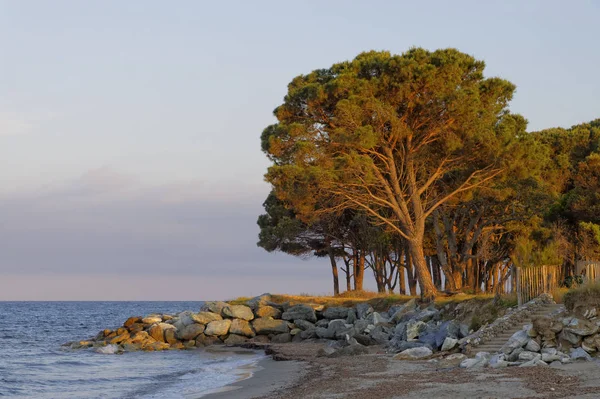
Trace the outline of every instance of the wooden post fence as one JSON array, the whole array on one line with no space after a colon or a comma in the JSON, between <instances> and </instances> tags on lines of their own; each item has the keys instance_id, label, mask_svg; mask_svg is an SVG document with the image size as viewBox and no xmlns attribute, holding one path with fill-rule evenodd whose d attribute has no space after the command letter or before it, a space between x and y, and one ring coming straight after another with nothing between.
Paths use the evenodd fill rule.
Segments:
<instances>
[{"instance_id":1,"label":"wooden post fence","mask_svg":"<svg viewBox=\"0 0 600 399\"><path fill-rule=\"evenodd\" d=\"M540 266L520 267L515 267L516 275L516 289L519 306L544 293L550 293L559 285L559 279L560 269L558 265L544 265Z\"/></svg>"}]
</instances>

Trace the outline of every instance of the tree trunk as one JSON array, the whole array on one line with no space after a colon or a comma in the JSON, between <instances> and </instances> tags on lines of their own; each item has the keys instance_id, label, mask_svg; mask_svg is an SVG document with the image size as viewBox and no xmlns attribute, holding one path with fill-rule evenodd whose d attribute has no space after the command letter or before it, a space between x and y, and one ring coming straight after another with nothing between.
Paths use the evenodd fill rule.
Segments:
<instances>
[{"instance_id":1,"label":"tree trunk","mask_svg":"<svg viewBox=\"0 0 600 399\"><path fill-rule=\"evenodd\" d=\"M399 291L400 295L406 295L406 284L405 267L399 266L398 276L399 280Z\"/></svg>"},{"instance_id":2,"label":"tree trunk","mask_svg":"<svg viewBox=\"0 0 600 399\"><path fill-rule=\"evenodd\" d=\"M434 284L437 290L441 290L442 288L442 282L439 262L437 256L431 256L430 258L431 260L432 272Z\"/></svg>"},{"instance_id":3,"label":"tree trunk","mask_svg":"<svg viewBox=\"0 0 600 399\"><path fill-rule=\"evenodd\" d=\"M358 263L358 267L356 268L355 275L355 289L359 291L363 291L364 271L365 259L365 255L364 251L359 251Z\"/></svg>"},{"instance_id":4,"label":"tree trunk","mask_svg":"<svg viewBox=\"0 0 600 399\"><path fill-rule=\"evenodd\" d=\"M417 295L416 288L416 281L413 263L411 255L409 250L408 249L408 242L407 245L407 249L405 252L405 256L407 272L408 280L409 291L411 296L415 296Z\"/></svg>"},{"instance_id":5,"label":"tree trunk","mask_svg":"<svg viewBox=\"0 0 600 399\"><path fill-rule=\"evenodd\" d=\"M427 265L425 259L422 242L416 239L414 240L407 240L407 242L413 265L419 284L421 292L421 297L426 301L431 301L435 298L437 291L434 285Z\"/></svg>"},{"instance_id":6,"label":"tree trunk","mask_svg":"<svg viewBox=\"0 0 600 399\"><path fill-rule=\"evenodd\" d=\"M332 249L331 246L328 246L328 252L331 264L332 269L333 283L334 294L335 296L339 295L340 291L339 288L339 284L338 269L335 257Z\"/></svg>"}]
</instances>

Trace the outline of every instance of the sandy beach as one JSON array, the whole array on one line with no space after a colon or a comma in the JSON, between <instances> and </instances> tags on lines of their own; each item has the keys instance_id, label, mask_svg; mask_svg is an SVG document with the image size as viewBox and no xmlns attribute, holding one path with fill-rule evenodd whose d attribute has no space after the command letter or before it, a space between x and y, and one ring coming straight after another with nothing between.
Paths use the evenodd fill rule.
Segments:
<instances>
[{"instance_id":1,"label":"sandy beach","mask_svg":"<svg viewBox=\"0 0 600 399\"><path fill-rule=\"evenodd\" d=\"M488 368L476 370L459 369L455 364L436 359L428 361L399 361L383 353L381 348L375 348L367 355L332 358L320 357L316 354L321 345L313 343L271 345L270 349L277 358L290 360L280 361L265 359L259 362L259 367L252 377L229 386L220 392L203 397L208 399L223 398L248 399L253 398L308 398L321 399L330 398L373 399L404 398L408 399L441 398L455 399L462 398L573 398L590 399L600 397L600 366L595 362L581 362L554 367L508 368L496 370Z\"/></svg>"}]
</instances>

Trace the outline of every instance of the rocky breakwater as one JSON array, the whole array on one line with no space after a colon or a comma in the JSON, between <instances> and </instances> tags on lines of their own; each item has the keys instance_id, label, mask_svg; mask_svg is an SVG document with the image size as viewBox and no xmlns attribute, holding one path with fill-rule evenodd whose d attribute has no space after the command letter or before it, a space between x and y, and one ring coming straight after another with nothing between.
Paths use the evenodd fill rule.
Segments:
<instances>
[{"instance_id":1,"label":"rocky breakwater","mask_svg":"<svg viewBox=\"0 0 600 399\"><path fill-rule=\"evenodd\" d=\"M310 341L327 342L325 355L334 356L349 354L365 353L367 346L379 345L385 347L389 353L400 353L399 358L421 358L437 351L457 350L458 341L469 334L468 327L454 320L443 321L441 311L432 306L421 308L414 299L404 304L394 306L383 312L376 312L369 303L360 303L353 307L326 307L315 304L273 303L269 294L264 294L243 304L230 304L223 302L206 302L199 312L187 311L172 315L158 314L130 317L120 328L103 330L90 340L67 343L72 348L92 348L105 353L117 353L131 351L154 351L172 349L188 349L213 345L227 345L231 346Z\"/></svg>"},{"instance_id":2,"label":"rocky breakwater","mask_svg":"<svg viewBox=\"0 0 600 399\"><path fill-rule=\"evenodd\" d=\"M474 359L466 359L460 365L467 368L488 366L496 368L512 366L528 367L533 366L545 366L556 364L567 363L578 360L589 361L600 352L600 312L594 307L585 307L574 314L560 313L552 315L533 318L531 324L524 325L522 330L516 331L502 347L499 353L493 354L482 352L478 353Z\"/></svg>"}]
</instances>

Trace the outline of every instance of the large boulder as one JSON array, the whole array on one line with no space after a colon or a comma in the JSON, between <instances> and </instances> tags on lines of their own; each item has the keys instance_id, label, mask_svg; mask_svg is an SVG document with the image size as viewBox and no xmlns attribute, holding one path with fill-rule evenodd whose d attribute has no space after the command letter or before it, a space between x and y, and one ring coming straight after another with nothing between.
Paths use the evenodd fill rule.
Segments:
<instances>
[{"instance_id":1,"label":"large boulder","mask_svg":"<svg viewBox=\"0 0 600 399\"><path fill-rule=\"evenodd\" d=\"M509 339L507 343L501 348L501 352L506 353L504 354L509 354L518 348L522 348L525 344L526 345L530 338L526 330L519 330L512 335Z\"/></svg>"},{"instance_id":2,"label":"large boulder","mask_svg":"<svg viewBox=\"0 0 600 399\"><path fill-rule=\"evenodd\" d=\"M426 330L427 326L427 324L422 321L421 321L412 320L407 323L406 328L406 339L409 340L414 340L418 338L420 334Z\"/></svg>"},{"instance_id":3,"label":"large boulder","mask_svg":"<svg viewBox=\"0 0 600 399\"><path fill-rule=\"evenodd\" d=\"M200 308L201 312L211 312L220 315L221 315L223 308L230 305L228 303L220 301L209 301L204 303L204 305Z\"/></svg>"},{"instance_id":4,"label":"large boulder","mask_svg":"<svg viewBox=\"0 0 600 399\"><path fill-rule=\"evenodd\" d=\"M203 324L194 323L177 330L177 337L182 340L191 340L197 338L195 337L204 332L205 328Z\"/></svg>"},{"instance_id":5,"label":"large boulder","mask_svg":"<svg viewBox=\"0 0 600 399\"><path fill-rule=\"evenodd\" d=\"M315 328L315 324L312 323L306 320L298 319L296 320L294 320L293 323L300 329L304 331L306 330L313 329Z\"/></svg>"},{"instance_id":6,"label":"large boulder","mask_svg":"<svg viewBox=\"0 0 600 399\"><path fill-rule=\"evenodd\" d=\"M241 319L244 320L249 321L253 319L254 315L250 307L243 305L230 305L222 308L222 315L229 318Z\"/></svg>"},{"instance_id":7,"label":"large boulder","mask_svg":"<svg viewBox=\"0 0 600 399\"><path fill-rule=\"evenodd\" d=\"M136 316L132 317L131 317L126 320L123 325L126 328L128 328L132 326L133 324L142 322L142 317Z\"/></svg>"},{"instance_id":8,"label":"large boulder","mask_svg":"<svg viewBox=\"0 0 600 399\"><path fill-rule=\"evenodd\" d=\"M240 319L234 319L231 324L229 332L232 334L235 334L243 336L252 338L256 335L251 325L248 321Z\"/></svg>"},{"instance_id":9,"label":"large boulder","mask_svg":"<svg viewBox=\"0 0 600 399\"><path fill-rule=\"evenodd\" d=\"M400 322L407 313L415 311L417 306L414 298L404 304L401 308L394 312L394 314L390 314L390 321L396 323Z\"/></svg>"},{"instance_id":10,"label":"large boulder","mask_svg":"<svg viewBox=\"0 0 600 399\"><path fill-rule=\"evenodd\" d=\"M369 303L360 303L356 305L356 314L359 320L360 319L365 319L369 314L373 313L374 309L373 308Z\"/></svg>"},{"instance_id":11,"label":"large boulder","mask_svg":"<svg viewBox=\"0 0 600 399\"><path fill-rule=\"evenodd\" d=\"M263 294L255 297L247 301L246 304L248 306L253 310L255 311L259 308L263 306L267 306L271 301L272 300L271 295L272 294L266 293ZM260 316L256 315L259 317L263 317L265 316Z\"/></svg>"},{"instance_id":12,"label":"large boulder","mask_svg":"<svg viewBox=\"0 0 600 399\"><path fill-rule=\"evenodd\" d=\"M257 318L252 321L252 325L257 335L264 335L273 334L286 333L290 330L288 322L283 320L279 320L267 318Z\"/></svg>"},{"instance_id":13,"label":"large boulder","mask_svg":"<svg viewBox=\"0 0 600 399\"><path fill-rule=\"evenodd\" d=\"M298 319L305 320L315 323L317 319L315 311L312 307L304 304L300 304L289 307L281 316L283 320L287 320L289 321Z\"/></svg>"},{"instance_id":14,"label":"large boulder","mask_svg":"<svg viewBox=\"0 0 600 399\"><path fill-rule=\"evenodd\" d=\"M226 346L235 346L240 345L248 341L247 337L231 333L227 338L226 338L224 342Z\"/></svg>"},{"instance_id":15,"label":"large boulder","mask_svg":"<svg viewBox=\"0 0 600 399\"><path fill-rule=\"evenodd\" d=\"M323 317L330 320L341 319L345 319L348 317L348 313L350 309L346 307L329 307L323 311Z\"/></svg>"},{"instance_id":16,"label":"large boulder","mask_svg":"<svg viewBox=\"0 0 600 399\"><path fill-rule=\"evenodd\" d=\"M213 312L206 311L202 311L200 312L195 314L191 314L190 316L194 321L194 322L202 324L207 324L213 321L217 321L222 320L222 319L221 315Z\"/></svg>"},{"instance_id":17,"label":"large boulder","mask_svg":"<svg viewBox=\"0 0 600 399\"><path fill-rule=\"evenodd\" d=\"M194 313L190 311L186 311L178 314L176 318L171 322L178 330L181 330L188 326L193 324L196 323L192 316Z\"/></svg>"},{"instance_id":18,"label":"large boulder","mask_svg":"<svg viewBox=\"0 0 600 399\"><path fill-rule=\"evenodd\" d=\"M148 330L148 334L155 340L159 342L166 342L165 336L164 334L165 330L173 329L174 330L176 329L173 325L160 322L162 323L157 323L152 325Z\"/></svg>"},{"instance_id":19,"label":"large boulder","mask_svg":"<svg viewBox=\"0 0 600 399\"><path fill-rule=\"evenodd\" d=\"M332 320L329 324L327 328L317 327L316 330L316 334L319 338L330 339L343 339L348 334L351 338L355 333L352 325L346 324L345 320L339 319L337 320Z\"/></svg>"},{"instance_id":20,"label":"large boulder","mask_svg":"<svg viewBox=\"0 0 600 399\"><path fill-rule=\"evenodd\" d=\"M272 306L266 305L262 305L264 306L259 306L255 311L256 317L261 318L268 318L268 317L276 319L280 319L281 317L282 311Z\"/></svg>"},{"instance_id":21,"label":"large boulder","mask_svg":"<svg viewBox=\"0 0 600 399\"><path fill-rule=\"evenodd\" d=\"M208 336L222 336L228 333L232 322L228 318L223 320L218 320L212 321L207 324L204 334Z\"/></svg>"},{"instance_id":22,"label":"large boulder","mask_svg":"<svg viewBox=\"0 0 600 399\"><path fill-rule=\"evenodd\" d=\"M422 347L418 347L410 349L407 349L401 352L394 356L394 359L399 360L415 360L424 358L432 355L434 353L428 348L424 346Z\"/></svg>"},{"instance_id":23,"label":"large boulder","mask_svg":"<svg viewBox=\"0 0 600 399\"><path fill-rule=\"evenodd\" d=\"M441 347L441 350L444 351L448 351L453 349L457 346L458 342L458 340L454 338L450 337L446 337Z\"/></svg>"},{"instance_id":24,"label":"large boulder","mask_svg":"<svg viewBox=\"0 0 600 399\"><path fill-rule=\"evenodd\" d=\"M584 319L573 318L566 327L565 326L563 331L567 331L571 333L579 336L583 336L583 337L592 335L598 332L599 328L596 324Z\"/></svg>"},{"instance_id":25,"label":"large boulder","mask_svg":"<svg viewBox=\"0 0 600 399\"><path fill-rule=\"evenodd\" d=\"M158 315L150 315L143 318L142 319L142 323L147 324L153 324L162 322L162 317Z\"/></svg>"}]
</instances>

